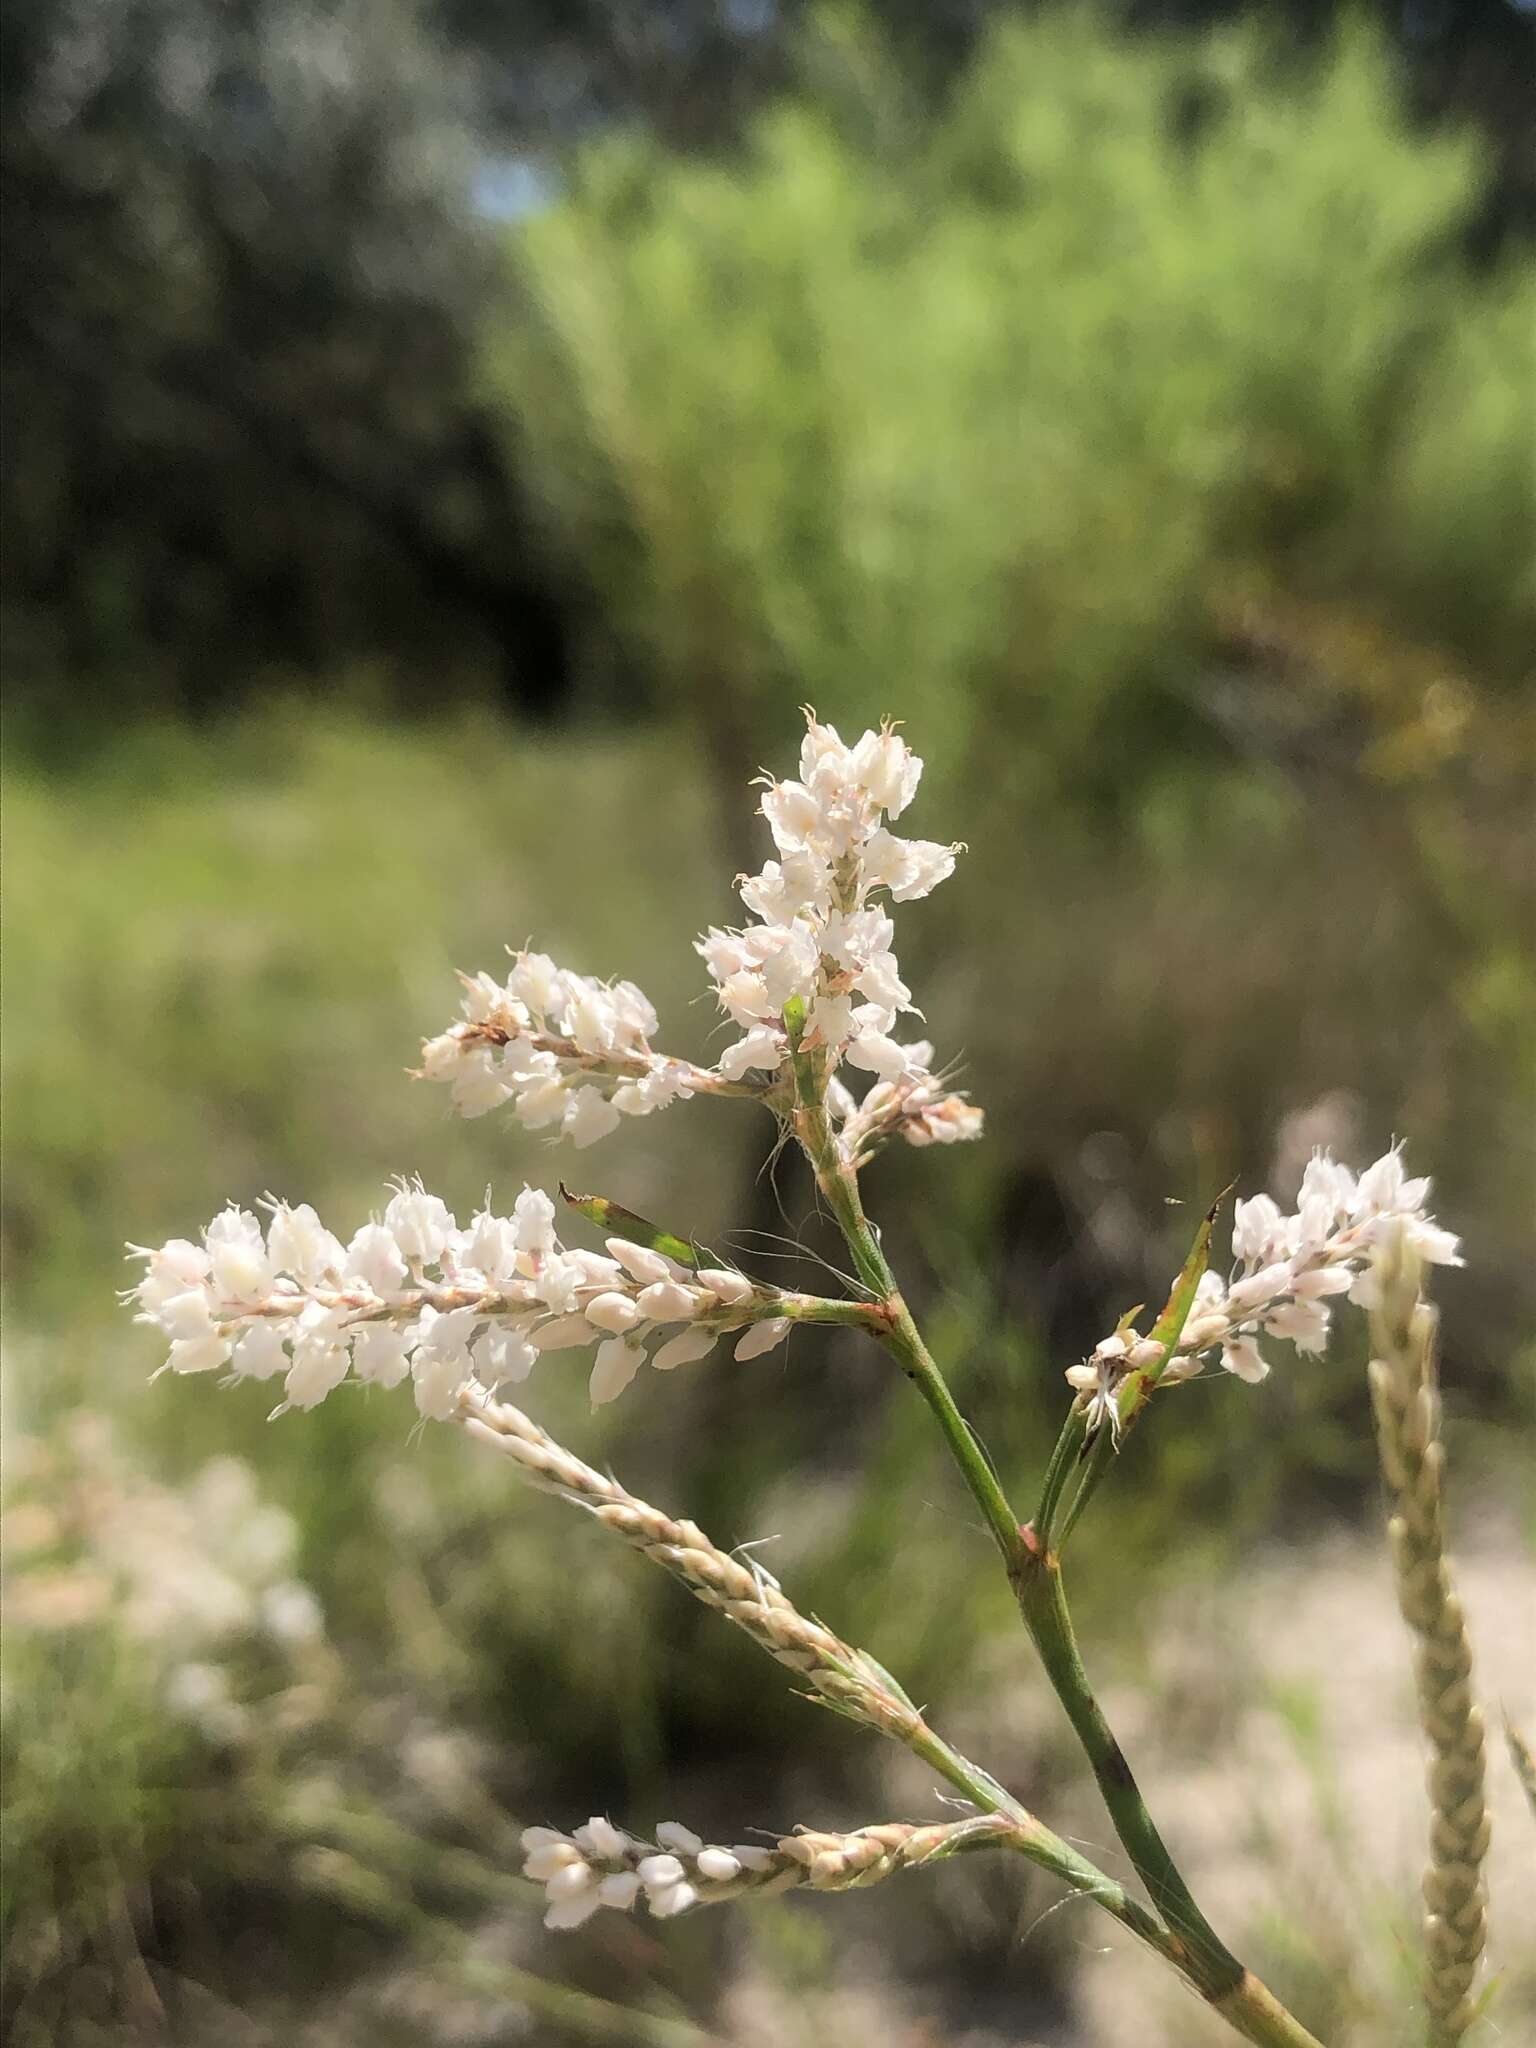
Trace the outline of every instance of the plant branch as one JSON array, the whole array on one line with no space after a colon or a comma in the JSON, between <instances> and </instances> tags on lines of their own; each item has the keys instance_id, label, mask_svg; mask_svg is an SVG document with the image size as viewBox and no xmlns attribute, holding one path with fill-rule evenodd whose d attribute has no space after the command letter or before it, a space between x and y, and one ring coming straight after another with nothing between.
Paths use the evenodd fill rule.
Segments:
<instances>
[{"instance_id":1,"label":"plant branch","mask_svg":"<svg viewBox=\"0 0 1536 2048\"><path fill-rule=\"evenodd\" d=\"M1115 1828L1158 1912L1160 1940L1151 1943L1243 2037L1266 2048L1320 2048L1320 2044L1223 1945L1203 1916L1155 1827L1121 1749L1092 1692L1073 1634L1057 1561L1020 1527L991 1463L957 1405L901 1296L874 1227L864 1213L855 1171L842 1159L824 1104L824 1082L817 1057L795 1049L796 1099L795 1130L863 1281L885 1305L890 1321L883 1340L927 1403L1004 1559L1023 1619L1092 1767ZM1052 1514L1075 1457L1070 1419L1052 1459L1046 1503Z\"/></svg>"}]
</instances>

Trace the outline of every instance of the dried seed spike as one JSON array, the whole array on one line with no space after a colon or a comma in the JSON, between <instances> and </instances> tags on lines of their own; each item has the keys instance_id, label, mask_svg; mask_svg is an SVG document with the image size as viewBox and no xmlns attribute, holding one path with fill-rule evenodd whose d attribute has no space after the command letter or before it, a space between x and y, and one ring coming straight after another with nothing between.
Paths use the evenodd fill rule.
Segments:
<instances>
[{"instance_id":1,"label":"dried seed spike","mask_svg":"<svg viewBox=\"0 0 1536 2048\"><path fill-rule=\"evenodd\" d=\"M1481 1869L1490 1831L1484 1797L1485 1747L1482 1715L1470 1698L1471 1653L1461 1601L1453 1591L1445 1560L1441 1496L1443 1458L1435 1380L1433 1311L1419 1297L1420 1264L1407 1227L1400 1224L1382 1239L1373 1262L1379 1307L1370 1315L1374 1356L1368 1372L1383 1471L1395 1501L1388 1527L1402 1613L1417 1640L1416 1672L1421 1721L1434 1753L1426 1776L1432 1807L1429 1866L1424 1878L1425 2003L1429 2016L1428 2048L1457 2048L1475 2013L1471 1993L1485 1939L1485 1905Z\"/></svg>"}]
</instances>

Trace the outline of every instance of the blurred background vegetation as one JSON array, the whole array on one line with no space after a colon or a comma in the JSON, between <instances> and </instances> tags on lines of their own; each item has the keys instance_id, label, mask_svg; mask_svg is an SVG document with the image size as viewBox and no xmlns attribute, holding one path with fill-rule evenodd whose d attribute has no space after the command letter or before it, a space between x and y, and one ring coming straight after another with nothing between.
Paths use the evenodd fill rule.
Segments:
<instances>
[{"instance_id":1,"label":"blurred background vegetation","mask_svg":"<svg viewBox=\"0 0 1536 2048\"><path fill-rule=\"evenodd\" d=\"M984 1146L881 1163L870 1202L1002 1471L1028 1495L1074 1358L1178 1263L1190 1206L1234 1178L1288 1192L1314 1142L1363 1158L1405 1133L1473 1262L1444 1286L1450 1439L1507 1707L1530 1720L1536 1055L1536 632L1536 18L1504 0L1444 8L1176 5L823 9L701 1L498 9L467 0L23 0L8 12L4 81L6 1102L6 2031L20 2043L578 2041L1194 2042L1201 2023L1028 1878L965 1866L863 1898L544 1938L511 1850L523 1822L676 1815L716 1833L931 1812L931 1794L562 1513L362 1392L267 1430L261 1394L142 1382L156 1360L113 1303L124 1237L153 1243L269 1188L358 1220L391 1173L417 1170L461 1208L563 1172L779 1271L829 1248L794 1168L761 1174L764 1130L726 1105L633 1124L575 1166L499 1119L452 1125L403 1071L454 1006L453 977L530 936L576 969L639 979L684 1053L712 1035L689 942L762 853L744 784L793 748L803 699L847 728L893 711L929 763L918 830L972 849L940 899L905 914L901 955L930 1023L990 1115ZM1377 2048L1401 2039L1419 1819L1411 1734L1386 1795L1350 1773L1390 1737L1408 1680L1382 1587L1360 1359L1344 1342L1250 1393L1201 1381L1132 1445L1082 1549L1084 1630L1136 1739L1205 1856L1218 1909L1328 2041ZM670 1376L595 1419L557 1356L529 1389L540 1418L727 1543L776 1536L765 1563L884 1661L1053 1821L1104 1834L921 1413L861 1346L826 1333L746 1370ZM1497 2019L1512 2039L1536 2011L1536 1966L1507 1932ZM1339 1691L1366 1610L1383 1638L1383 1698ZM1190 1776L1232 1750L1251 1778Z\"/></svg>"}]
</instances>

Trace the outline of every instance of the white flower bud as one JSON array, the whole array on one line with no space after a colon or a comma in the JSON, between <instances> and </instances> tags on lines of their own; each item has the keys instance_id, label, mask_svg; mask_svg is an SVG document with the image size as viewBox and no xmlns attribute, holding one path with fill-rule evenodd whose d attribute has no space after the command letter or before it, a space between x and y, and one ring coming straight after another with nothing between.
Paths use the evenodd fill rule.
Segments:
<instances>
[{"instance_id":1,"label":"white flower bud","mask_svg":"<svg viewBox=\"0 0 1536 2048\"><path fill-rule=\"evenodd\" d=\"M520 1846L526 1854L540 1848L568 1842L569 1838L561 1831L538 1825L534 1825L523 1829L520 1836Z\"/></svg>"},{"instance_id":2,"label":"white flower bud","mask_svg":"<svg viewBox=\"0 0 1536 2048\"><path fill-rule=\"evenodd\" d=\"M585 1855L598 1862L621 1862L630 1846L629 1838L603 1816L592 1816L587 1822L573 1831L573 1839Z\"/></svg>"},{"instance_id":3,"label":"white flower bud","mask_svg":"<svg viewBox=\"0 0 1536 2048\"><path fill-rule=\"evenodd\" d=\"M572 1314L556 1318L532 1330L527 1338L533 1349L539 1353L589 1344L593 1341L593 1326L584 1315Z\"/></svg>"},{"instance_id":4,"label":"white flower bud","mask_svg":"<svg viewBox=\"0 0 1536 2048\"><path fill-rule=\"evenodd\" d=\"M602 1903L597 1890L593 1889L575 1896L561 1898L550 1904L544 1916L544 1927L557 1931L568 1931L579 1927L599 1910Z\"/></svg>"},{"instance_id":5,"label":"white flower bud","mask_svg":"<svg viewBox=\"0 0 1536 2048\"><path fill-rule=\"evenodd\" d=\"M641 1888L640 1878L633 1871L623 1871L608 1875L599 1882L597 1897L604 1906L627 1911L633 1906Z\"/></svg>"},{"instance_id":6,"label":"white flower bud","mask_svg":"<svg viewBox=\"0 0 1536 2048\"><path fill-rule=\"evenodd\" d=\"M589 1384L590 1398L594 1406L604 1405L616 1398L631 1382L644 1359L643 1349L620 1335L608 1339L598 1346Z\"/></svg>"},{"instance_id":7,"label":"white flower bud","mask_svg":"<svg viewBox=\"0 0 1536 2048\"><path fill-rule=\"evenodd\" d=\"M637 1865L638 1876L648 1892L673 1885L683 1880L685 1873L684 1866L675 1854L665 1853L645 1857Z\"/></svg>"},{"instance_id":8,"label":"white flower bud","mask_svg":"<svg viewBox=\"0 0 1536 2048\"><path fill-rule=\"evenodd\" d=\"M685 1856L694 1857L704 1846L702 1837L681 1823L669 1821L658 1824L655 1831L656 1841L664 1848Z\"/></svg>"},{"instance_id":9,"label":"white flower bud","mask_svg":"<svg viewBox=\"0 0 1536 2048\"><path fill-rule=\"evenodd\" d=\"M636 1299L636 1306L640 1314L650 1320L665 1322L688 1320L698 1313L702 1303L700 1294L672 1280L663 1280L644 1287Z\"/></svg>"},{"instance_id":10,"label":"white flower bud","mask_svg":"<svg viewBox=\"0 0 1536 2048\"><path fill-rule=\"evenodd\" d=\"M587 1320L597 1328L614 1333L621 1333L633 1328L642 1318L640 1311L632 1297L614 1292L605 1292L595 1296L587 1304L584 1312Z\"/></svg>"},{"instance_id":11,"label":"white flower bud","mask_svg":"<svg viewBox=\"0 0 1536 2048\"><path fill-rule=\"evenodd\" d=\"M718 1342L719 1332L707 1329L686 1330L663 1345L652 1356L651 1362L653 1369L667 1371L704 1357Z\"/></svg>"},{"instance_id":12,"label":"white flower bud","mask_svg":"<svg viewBox=\"0 0 1536 2048\"><path fill-rule=\"evenodd\" d=\"M752 1282L739 1273L725 1269L699 1269L695 1276L698 1285L715 1295L720 1302L728 1306L741 1305L751 1300L756 1290Z\"/></svg>"},{"instance_id":13,"label":"white flower bud","mask_svg":"<svg viewBox=\"0 0 1536 2048\"><path fill-rule=\"evenodd\" d=\"M721 1847L711 1846L702 1849L695 1858L696 1866L700 1876L713 1882L728 1882L740 1874L742 1867L737 1857L729 1851Z\"/></svg>"},{"instance_id":14,"label":"white flower bud","mask_svg":"<svg viewBox=\"0 0 1536 2048\"><path fill-rule=\"evenodd\" d=\"M626 1269L635 1280L643 1285L670 1280L676 1276L673 1263L656 1250L616 1236L606 1239L606 1249L613 1259Z\"/></svg>"},{"instance_id":15,"label":"white flower bud","mask_svg":"<svg viewBox=\"0 0 1536 2048\"><path fill-rule=\"evenodd\" d=\"M734 1356L737 1361L744 1362L770 1351L783 1341L792 1326L790 1318L779 1317L766 1319L749 1327L735 1346Z\"/></svg>"},{"instance_id":16,"label":"white flower bud","mask_svg":"<svg viewBox=\"0 0 1536 2048\"><path fill-rule=\"evenodd\" d=\"M653 1917L660 1919L672 1917L683 1912L696 1903L698 1894L689 1882L678 1882L648 1894L648 1908Z\"/></svg>"},{"instance_id":17,"label":"white flower bud","mask_svg":"<svg viewBox=\"0 0 1536 2048\"><path fill-rule=\"evenodd\" d=\"M767 1874L775 1868L774 1854L760 1845L739 1843L732 1846L731 1853L742 1869L759 1874Z\"/></svg>"},{"instance_id":18,"label":"white flower bud","mask_svg":"<svg viewBox=\"0 0 1536 2048\"><path fill-rule=\"evenodd\" d=\"M573 1897L594 1887L596 1883L596 1873L584 1860L578 1857L555 1870L545 1882L546 1896L551 1902Z\"/></svg>"}]
</instances>

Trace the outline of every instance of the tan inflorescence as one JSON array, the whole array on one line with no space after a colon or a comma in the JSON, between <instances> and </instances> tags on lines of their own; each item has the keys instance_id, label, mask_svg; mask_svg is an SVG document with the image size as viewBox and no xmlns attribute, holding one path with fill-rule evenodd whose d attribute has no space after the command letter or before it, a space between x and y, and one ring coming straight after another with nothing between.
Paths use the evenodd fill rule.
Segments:
<instances>
[{"instance_id":1,"label":"tan inflorescence","mask_svg":"<svg viewBox=\"0 0 1536 2048\"><path fill-rule=\"evenodd\" d=\"M611 1531L683 1582L694 1595L743 1629L779 1662L794 1671L827 1703L898 1740L914 1745L931 1738L931 1732L917 1711L873 1659L798 1611L766 1573L723 1551L692 1521L672 1519L565 1450L518 1409L470 1391L461 1396L458 1418L466 1431L515 1460L533 1483L584 1506Z\"/></svg>"},{"instance_id":2,"label":"tan inflorescence","mask_svg":"<svg viewBox=\"0 0 1536 2048\"><path fill-rule=\"evenodd\" d=\"M1376 1258L1380 1302L1371 1315L1373 1357L1369 1370L1382 1466L1394 1501L1389 1531L1402 1613L1416 1637L1416 1675L1421 1719L1433 1752L1427 1780L1433 1809L1429 1864L1424 1878L1426 1965L1423 1993L1430 2016L1429 2048L1456 2048L1475 2016L1474 1982L1485 1939L1485 1898L1481 1871L1490 1833L1484 1794L1485 1742L1482 1714L1472 1700L1470 1648L1465 1619L1445 1561L1441 1480L1443 1462L1435 1349L1435 1311L1418 1296L1419 1266L1405 1230L1384 1239Z\"/></svg>"}]
</instances>

